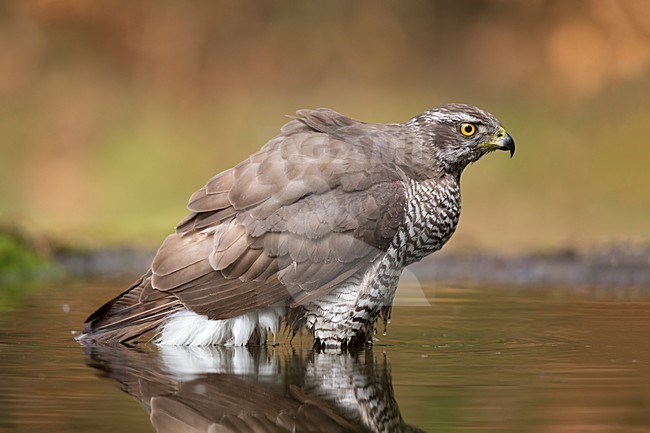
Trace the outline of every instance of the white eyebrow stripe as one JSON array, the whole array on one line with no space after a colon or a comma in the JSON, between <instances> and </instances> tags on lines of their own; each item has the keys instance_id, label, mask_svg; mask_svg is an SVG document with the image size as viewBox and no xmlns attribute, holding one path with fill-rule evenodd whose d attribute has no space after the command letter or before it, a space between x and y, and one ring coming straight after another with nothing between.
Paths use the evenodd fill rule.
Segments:
<instances>
[{"instance_id":1,"label":"white eyebrow stripe","mask_svg":"<svg viewBox=\"0 0 650 433\"><path fill-rule=\"evenodd\" d=\"M481 123L483 122L479 119L466 113L460 113L456 112L452 113L448 112L432 112L427 115L426 118L431 121L436 122L446 122L450 121L455 122L462 122Z\"/></svg>"},{"instance_id":2,"label":"white eyebrow stripe","mask_svg":"<svg viewBox=\"0 0 650 433\"><path fill-rule=\"evenodd\" d=\"M463 122L482 123L481 120L468 114L464 113L455 113L453 117L455 121Z\"/></svg>"}]
</instances>

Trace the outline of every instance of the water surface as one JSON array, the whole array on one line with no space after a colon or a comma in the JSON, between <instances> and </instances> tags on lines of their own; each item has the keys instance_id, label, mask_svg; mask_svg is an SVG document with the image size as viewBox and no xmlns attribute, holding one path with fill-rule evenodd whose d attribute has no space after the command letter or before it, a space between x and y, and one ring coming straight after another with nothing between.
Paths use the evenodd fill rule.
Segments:
<instances>
[{"instance_id":1,"label":"water surface","mask_svg":"<svg viewBox=\"0 0 650 433\"><path fill-rule=\"evenodd\" d=\"M97 305L120 291L127 283L72 282L29 290L20 299L4 300L0 306L0 431L20 432L43 431L52 432L251 431L286 431L292 424L300 431L372 431L635 432L650 432L650 299L640 291L565 290L559 288L521 289L476 286L458 287L426 286L424 306L411 306L405 294L395 309L386 337L380 331L375 347L355 353L315 353L299 340L269 348L158 349L148 346L134 348L81 348L73 339L84 317Z\"/></svg>"}]
</instances>

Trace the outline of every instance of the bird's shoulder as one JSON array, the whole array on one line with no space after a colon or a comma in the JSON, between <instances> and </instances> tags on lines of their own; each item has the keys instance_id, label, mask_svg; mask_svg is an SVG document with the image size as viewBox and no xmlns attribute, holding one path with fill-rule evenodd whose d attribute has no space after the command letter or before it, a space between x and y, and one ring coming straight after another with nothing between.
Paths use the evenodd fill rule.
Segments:
<instances>
[{"instance_id":1,"label":"bird's shoulder","mask_svg":"<svg viewBox=\"0 0 650 433\"><path fill-rule=\"evenodd\" d=\"M177 227L184 230L190 221L194 229L202 229L238 215L251 219L267 219L285 207L294 211L313 211L319 207L336 207L344 211L375 209L371 203L375 200L382 205L378 210L390 208L389 203L402 203L406 193L404 180L409 176L399 163L400 131L397 125L370 124L354 120L328 109L298 110L296 118L284 125L279 135L272 139L257 152L234 167L213 177L190 198L188 207L193 213Z\"/></svg>"}]
</instances>

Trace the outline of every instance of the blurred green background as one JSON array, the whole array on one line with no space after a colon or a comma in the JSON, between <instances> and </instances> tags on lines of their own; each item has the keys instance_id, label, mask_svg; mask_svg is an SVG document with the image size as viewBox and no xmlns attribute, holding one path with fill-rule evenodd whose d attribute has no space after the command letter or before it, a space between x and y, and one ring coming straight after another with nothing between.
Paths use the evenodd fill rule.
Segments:
<instances>
[{"instance_id":1,"label":"blurred green background","mask_svg":"<svg viewBox=\"0 0 650 433\"><path fill-rule=\"evenodd\" d=\"M154 248L186 212L184 205L191 194L214 174L238 162L267 142L296 109L326 106L364 121L399 122L440 103L463 102L481 106L497 116L517 141L517 153L513 161L500 152L467 169L463 182L464 211L450 250L541 251L567 247L587 248L601 243L650 241L650 11L646 0L570 1L557 0L375 1L135 1L35 0L0 4L0 219L66 243L88 246L131 244Z\"/></svg>"}]
</instances>

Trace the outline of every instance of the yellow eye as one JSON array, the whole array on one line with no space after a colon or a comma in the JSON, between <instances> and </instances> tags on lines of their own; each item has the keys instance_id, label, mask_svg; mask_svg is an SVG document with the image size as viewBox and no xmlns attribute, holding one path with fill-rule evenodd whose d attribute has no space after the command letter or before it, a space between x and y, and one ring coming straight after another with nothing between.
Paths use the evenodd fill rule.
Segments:
<instances>
[{"instance_id":1,"label":"yellow eye","mask_svg":"<svg viewBox=\"0 0 650 433\"><path fill-rule=\"evenodd\" d=\"M467 137L469 137L475 134L476 132L476 127L474 124L470 123L462 123L460 126L460 130L461 134Z\"/></svg>"}]
</instances>

